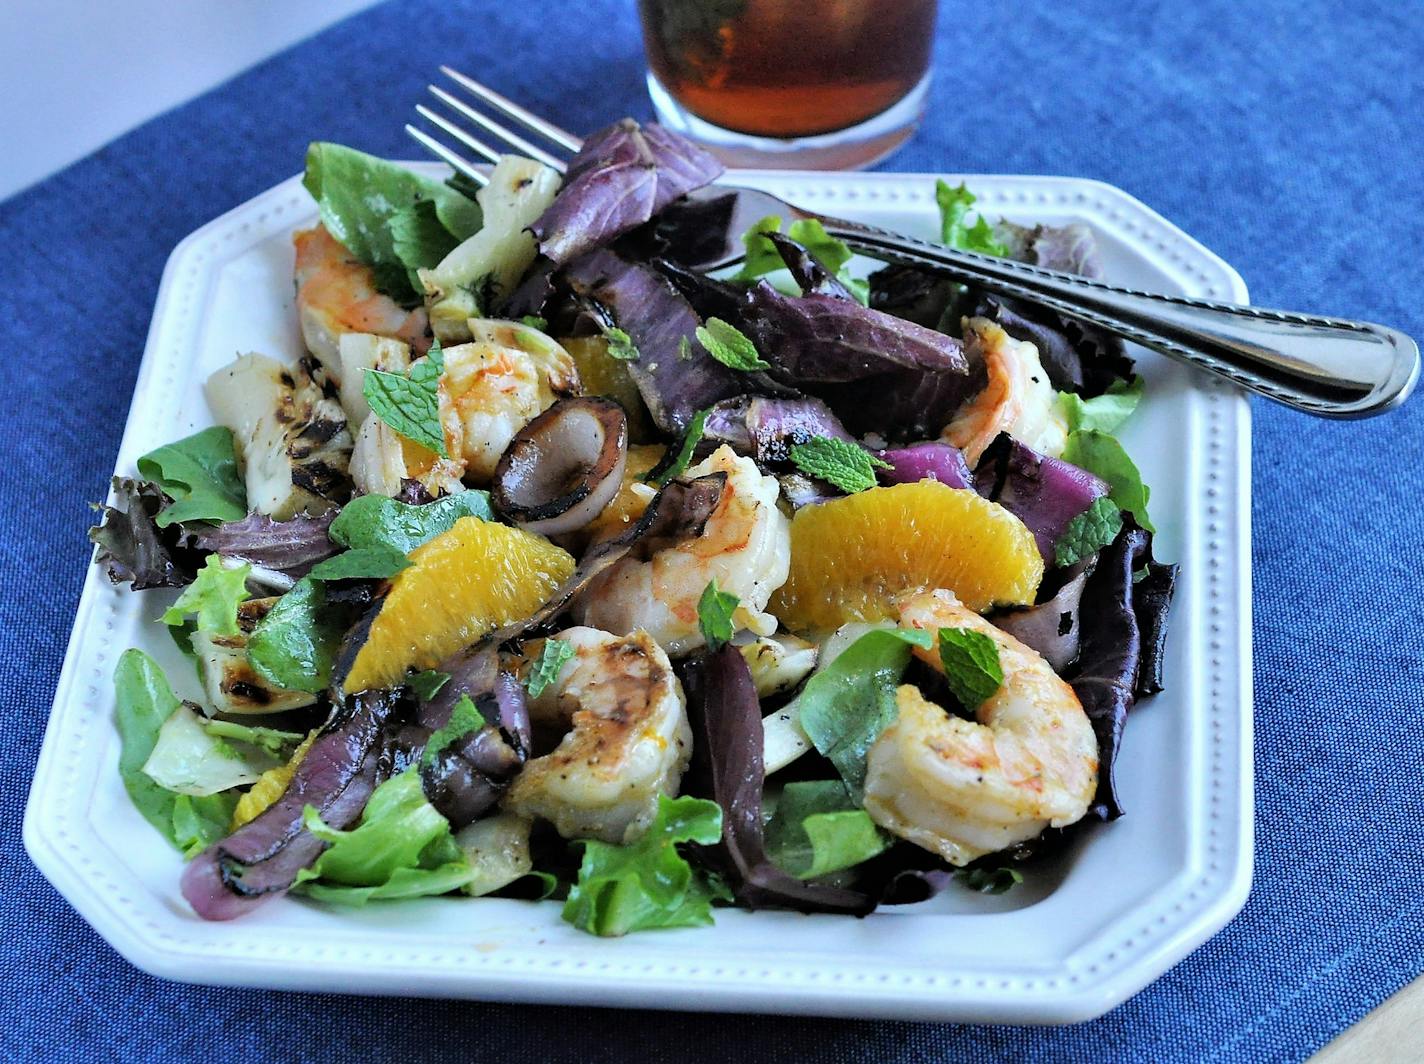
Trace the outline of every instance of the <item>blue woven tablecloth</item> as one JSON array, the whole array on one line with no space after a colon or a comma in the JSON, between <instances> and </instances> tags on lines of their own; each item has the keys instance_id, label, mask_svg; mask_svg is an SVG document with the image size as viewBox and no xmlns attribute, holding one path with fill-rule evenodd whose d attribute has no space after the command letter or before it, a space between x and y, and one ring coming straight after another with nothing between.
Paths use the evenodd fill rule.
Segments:
<instances>
[{"instance_id":1,"label":"blue woven tablecloth","mask_svg":"<svg viewBox=\"0 0 1424 1064\"><path fill-rule=\"evenodd\" d=\"M633 0L520 3L392 2L337 26L0 205L0 395L3 400L0 633L7 726L0 790L0 1056L76 1060L414 1059L716 1061L766 1058L845 1061L1301 1059L1424 968L1424 661L1419 570L1424 554L1424 400L1378 421L1331 425L1255 402L1253 542L1256 661L1257 869L1250 903L1228 929L1142 994L1099 1021L1069 1029L993 1028L603 1011L285 994L178 986L143 975L118 957L39 876L20 846L20 818L89 551L82 534L113 464L161 270L174 243L203 223L298 170L309 139L334 139L386 155L415 155L400 129L438 62L462 66L571 129L586 130L625 113L648 116ZM1025 0L1010 5L944 0L936 49L938 70L926 129L887 165L901 170L1067 174L1104 179L1141 198L1234 263L1260 303L1375 319L1424 336L1424 75L1424 21L1388 0L1264 4Z\"/></svg>"}]
</instances>

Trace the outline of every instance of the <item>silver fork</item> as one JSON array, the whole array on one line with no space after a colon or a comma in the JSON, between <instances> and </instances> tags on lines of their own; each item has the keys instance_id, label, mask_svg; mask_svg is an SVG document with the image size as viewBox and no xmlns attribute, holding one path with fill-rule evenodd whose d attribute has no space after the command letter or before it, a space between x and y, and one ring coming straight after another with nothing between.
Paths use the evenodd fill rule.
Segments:
<instances>
[{"instance_id":1,"label":"silver fork","mask_svg":"<svg viewBox=\"0 0 1424 1064\"><path fill-rule=\"evenodd\" d=\"M1383 325L1133 290L993 256L957 250L852 221L808 211L760 190L719 182L692 195L697 200L718 202L719 209L730 211L729 243L687 265L706 270L737 263L744 256L737 235L766 215L819 220L828 232L869 257L936 271L994 293L1038 303L1209 372L1295 409L1324 417L1357 418L1381 414L1402 402L1412 390L1420 371L1419 347L1409 335ZM419 104L416 112L454 141L492 163L501 155L462 123L472 124L509 148L563 172L566 153L577 153L583 141L466 75L442 65L441 70L465 96L431 84L428 88L447 113ZM475 182L485 185L487 177L476 164L426 131L409 124L404 128L426 149ZM474 105L472 99L556 150L546 150Z\"/></svg>"}]
</instances>

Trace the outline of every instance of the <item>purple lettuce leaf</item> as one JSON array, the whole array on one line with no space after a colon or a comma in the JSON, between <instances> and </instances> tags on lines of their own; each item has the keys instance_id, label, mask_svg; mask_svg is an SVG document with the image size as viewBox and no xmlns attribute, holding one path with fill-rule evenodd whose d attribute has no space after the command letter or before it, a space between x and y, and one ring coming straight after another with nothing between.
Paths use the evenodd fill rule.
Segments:
<instances>
[{"instance_id":1,"label":"purple lettuce leaf","mask_svg":"<svg viewBox=\"0 0 1424 1064\"><path fill-rule=\"evenodd\" d=\"M1178 573L1178 565L1155 562L1150 557L1146 563L1146 574L1136 581L1133 592L1134 610L1138 621L1142 650L1136 693L1139 698L1158 693L1163 689L1163 668L1168 627L1167 622Z\"/></svg>"},{"instance_id":2,"label":"purple lettuce leaf","mask_svg":"<svg viewBox=\"0 0 1424 1064\"><path fill-rule=\"evenodd\" d=\"M879 478L885 484L913 483L926 479L936 480L950 487L973 489L972 475L961 451L952 445L936 441L926 441L874 452L875 456L892 467L876 471Z\"/></svg>"},{"instance_id":3,"label":"purple lettuce leaf","mask_svg":"<svg viewBox=\"0 0 1424 1064\"><path fill-rule=\"evenodd\" d=\"M1056 543L1074 517L1084 512L1096 499L1109 494L1109 486L1097 477L1062 460L1042 455L1005 433L1001 433L984 451L975 470L974 485L979 494L1003 506L1020 519L1034 535L1041 554L1050 566L1054 564Z\"/></svg>"},{"instance_id":4,"label":"purple lettuce leaf","mask_svg":"<svg viewBox=\"0 0 1424 1064\"><path fill-rule=\"evenodd\" d=\"M1096 236L1091 227L1082 223L1072 223L1062 226L1039 225L1030 227L1022 226L1002 219L994 228L994 236L1006 247L1010 258L1047 269L1076 274L1093 279L1101 279L1104 273Z\"/></svg>"},{"instance_id":5,"label":"purple lettuce leaf","mask_svg":"<svg viewBox=\"0 0 1424 1064\"><path fill-rule=\"evenodd\" d=\"M1115 380L1132 378L1134 363L1126 355L1121 338L1086 323L1066 317L1051 309L1025 301L991 294L980 296L973 310L973 316L983 316L995 321L1016 339L1033 343L1038 350L1041 363L1054 387L1061 391L1072 391L1087 397L1102 394Z\"/></svg>"},{"instance_id":6,"label":"purple lettuce leaf","mask_svg":"<svg viewBox=\"0 0 1424 1064\"><path fill-rule=\"evenodd\" d=\"M193 548L239 559L298 578L306 575L317 563L338 553L342 548L328 539L328 530L338 510L333 509L315 517L300 513L285 521L276 521L255 511L241 520L218 525L196 524L185 526L185 544Z\"/></svg>"},{"instance_id":7,"label":"purple lettuce leaf","mask_svg":"<svg viewBox=\"0 0 1424 1064\"><path fill-rule=\"evenodd\" d=\"M625 119L589 136L569 166L560 193L532 227L543 255L560 265L607 243L649 221L655 214L690 191L712 183L724 170L717 160L686 139L655 124L641 126L632 119Z\"/></svg>"},{"instance_id":8,"label":"purple lettuce leaf","mask_svg":"<svg viewBox=\"0 0 1424 1064\"><path fill-rule=\"evenodd\" d=\"M343 829L357 819L378 782L378 760L384 746L383 733L396 703L388 692L362 692L337 709L298 766L284 794L257 817L201 853L186 868L180 881L183 895L203 920L231 920L290 890L299 871L311 865L326 846L303 826L303 811L308 804L316 808L326 825Z\"/></svg>"},{"instance_id":9,"label":"purple lettuce leaf","mask_svg":"<svg viewBox=\"0 0 1424 1064\"><path fill-rule=\"evenodd\" d=\"M990 618L995 625L1038 653L1062 676L1078 661L1081 633L1079 611L1083 590L1096 565L1096 556L1085 559L1062 571L1066 578L1056 592L1048 599L1030 607L997 613Z\"/></svg>"},{"instance_id":10,"label":"purple lettuce leaf","mask_svg":"<svg viewBox=\"0 0 1424 1064\"><path fill-rule=\"evenodd\" d=\"M728 645L716 652L703 654L686 666L682 676L695 733L693 776L700 786L723 810L723 836L720 844L700 852L723 873L738 901L750 908L789 908L804 912L835 912L862 915L874 909L874 899L861 892L797 879L773 865L764 850L762 806L764 781L762 754L763 732L760 707L747 662L735 647Z\"/></svg>"},{"instance_id":11,"label":"purple lettuce leaf","mask_svg":"<svg viewBox=\"0 0 1424 1064\"><path fill-rule=\"evenodd\" d=\"M915 267L900 265L888 265L870 274L868 278L870 307L929 328L939 328L960 286L949 278Z\"/></svg>"},{"instance_id":12,"label":"purple lettuce leaf","mask_svg":"<svg viewBox=\"0 0 1424 1064\"><path fill-rule=\"evenodd\" d=\"M1153 638L1159 647L1165 637L1166 614L1170 604L1170 589L1159 576L1155 586L1139 597L1133 573L1145 565L1152 573L1152 535L1127 518L1116 540L1099 553L1097 565L1082 592L1079 611L1081 627L1079 665L1070 682L1094 728L1099 743L1099 777L1097 794L1090 813L1104 820L1116 819L1124 813L1116 789L1115 764L1127 716L1140 696L1161 689L1161 674L1151 675L1143 686L1143 627L1139 620L1139 610L1153 626ZM1160 663L1160 649L1154 653ZM1166 565L1159 572L1174 568Z\"/></svg>"},{"instance_id":13,"label":"purple lettuce leaf","mask_svg":"<svg viewBox=\"0 0 1424 1064\"><path fill-rule=\"evenodd\" d=\"M112 483L116 506L102 506L100 524L89 529L89 538L97 546L96 563L104 565L111 583L131 582L133 591L161 587L181 587L193 582L202 555L183 546L181 528L175 525L160 529L156 523L156 516L170 501L157 485L147 481L115 477Z\"/></svg>"}]
</instances>

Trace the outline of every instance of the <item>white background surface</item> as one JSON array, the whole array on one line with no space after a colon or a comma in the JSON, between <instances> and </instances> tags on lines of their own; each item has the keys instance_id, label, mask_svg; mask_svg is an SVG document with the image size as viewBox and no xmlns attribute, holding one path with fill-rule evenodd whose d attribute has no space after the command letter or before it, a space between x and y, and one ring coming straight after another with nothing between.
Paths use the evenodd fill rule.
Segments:
<instances>
[{"instance_id":1,"label":"white background surface","mask_svg":"<svg viewBox=\"0 0 1424 1064\"><path fill-rule=\"evenodd\" d=\"M0 0L0 200L83 156L144 121L195 96L349 14L373 5L376 0Z\"/></svg>"}]
</instances>

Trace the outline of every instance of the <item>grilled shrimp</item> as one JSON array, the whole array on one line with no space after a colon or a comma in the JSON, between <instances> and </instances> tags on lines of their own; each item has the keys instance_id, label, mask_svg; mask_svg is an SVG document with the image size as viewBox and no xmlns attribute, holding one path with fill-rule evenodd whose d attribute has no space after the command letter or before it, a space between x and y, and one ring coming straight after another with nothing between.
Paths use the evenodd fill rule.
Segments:
<instances>
[{"instance_id":1,"label":"grilled shrimp","mask_svg":"<svg viewBox=\"0 0 1424 1064\"><path fill-rule=\"evenodd\" d=\"M570 355L557 343L532 327L514 322L473 319L468 322L474 341L444 349L444 372L440 385L441 419L449 454L464 463L465 478L482 485L492 478L496 464L515 434L559 397L579 392L578 372Z\"/></svg>"},{"instance_id":2,"label":"grilled shrimp","mask_svg":"<svg viewBox=\"0 0 1424 1064\"><path fill-rule=\"evenodd\" d=\"M308 349L317 357L333 382L340 383L341 367L339 340L345 333L370 333L403 341L422 354L428 346L426 312L422 306L408 311L376 290L372 269L357 261L321 224L295 234L297 303L302 334Z\"/></svg>"},{"instance_id":3,"label":"grilled shrimp","mask_svg":"<svg viewBox=\"0 0 1424 1064\"><path fill-rule=\"evenodd\" d=\"M985 388L963 404L942 432L942 439L962 450L970 467L975 466L984 450L1000 432L1006 432L1034 450L1055 456L1061 454L1066 443L1068 425L1033 343L1012 339L1000 326L985 318L971 318L965 322L966 354L971 364L978 360L984 364L988 378Z\"/></svg>"},{"instance_id":4,"label":"grilled shrimp","mask_svg":"<svg viewBox=\"0 0 1424 1064\"><path fill-rule=\"evenodd\" d=\"M913 685L897 689L898 718L872 745L868 760L864 807L876 824L958 865L1035 836L1048 826L1061 827L1079 820L1087 811L1097 784L1098 750L1092 727L1073 691L1039 655L960 604L949 590L913 594L901 603L901 626L924 629L968 628L989 636L997 645L1004 678L1000 688L977 708L974 721L965 720L926 700ZM937 669L940 665L936 650L914 652Z\"/></svg>"},{"instance_id":5,"label":"grilled shrimp","mask_svg":"<svg viewBox=\"0 0 1424 1064\"><path fill-rule=\"evenodd\" d=\"M737 595L742 602L733 620L737 627L768 636L776 631L776 619L763 611L772 593L788 579L790 559L790 525L778 508L779 484L774 477L762 475L751 458L739 457L725 444L684 474L690 479L721 472L727 474L724 489L701 534L656 551L647 561L629 555L592 583L575 606L580 622L620 634L643 628L674 658L704 645L698 622L698 600L714 578L720 590Z\"/></svg>"},{"instance_id":6,"label":"grilled shrimp","mask_svg":"<svg viewBox=\"0 0 1424 1064\"><path fill-rule=\"evenodd\" d=\"M574 627L555 637L572 645L573 653L553 682L528 703L535 729L550 727L570 728L554 751L527 762L504 798L504 808L521 816L547 818L565 838L594 838L621 845L640 837L656 814L659 794L674 795L690 758L692 741L683 692L664 651L643 631L617 637L588 627Z\"/></svg>"}]
</instances>

